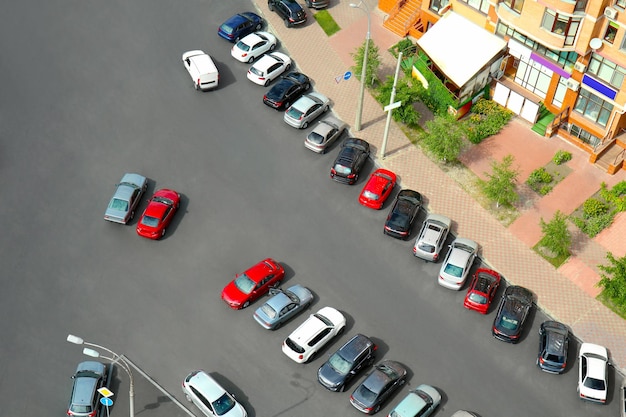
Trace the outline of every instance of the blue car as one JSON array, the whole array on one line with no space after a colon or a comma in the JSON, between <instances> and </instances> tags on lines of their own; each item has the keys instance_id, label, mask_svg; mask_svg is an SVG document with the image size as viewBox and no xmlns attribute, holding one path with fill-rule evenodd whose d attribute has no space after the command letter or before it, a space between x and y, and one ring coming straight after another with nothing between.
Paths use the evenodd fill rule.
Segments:
<instances>
[{"instance_id":1,"label":"blue car","mask_svg":"<svg viewBox=\"0 0 626 417\"><path fill-rule=\"evenodd\" d=\"M247 35L261 29L263 25L263 18L252 12L244 12L232 16L221 25L218 30L218 35L223 38L231 42L236 42Z\"/></svg>"},{"instance_id":2,"label":"blue car","mask_svg":"<svg viewBox=\"0 0 626 417\"><path fill-rule=\"evenodd\" d=\"M310 290L301 285L295 285L285 290L280 288L274 288L270 289L270 294L274 296L254 312L254 319L263 327L270 330L274 330L278 328L285 322L292 318L300 312L309 307L313 300L313 295Z\"/></svg>"}]
</instances>

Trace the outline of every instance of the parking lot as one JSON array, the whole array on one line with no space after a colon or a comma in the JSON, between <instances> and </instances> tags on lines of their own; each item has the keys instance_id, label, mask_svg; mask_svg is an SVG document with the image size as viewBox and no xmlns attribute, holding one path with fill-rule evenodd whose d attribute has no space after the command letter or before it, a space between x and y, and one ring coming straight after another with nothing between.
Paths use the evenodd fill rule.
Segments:
<instances>
[{"instance_id":1,"label":"parking lot","mask_svg":"<svg viewBox=\"0 0 626 417\"><path fill-rule=\"evenodd\" d=\"M325 155L315 154L302 146L306 133L284 124L282 114L262 104L264 89L246 80L247 65L231 59L230 44L217 36L217 28L229 15L251 8L249 1L173 3L146 0L70 3L57 0L12 3L2 15L0 43L6 56L0 67L4 82L0 111L2 135L1 212L7 237L1 241L4 286L1 295L4 382L0 386L2 415L65 414L73 370L82 359L81 348L65 342L69 332L122 353L182 403L181 381L192 369L205 369L236 395L251 416L360 415L347 401L360 376L344 393L329 393L316 380L317 367L354 333L365 333L378 343L378 359L396 359L410 368L408 382L379 413L388 413L410 388L425 382L438 388L444 399L434 416L448 416L458 409L472 410L484 417L497 415L594 416L617 415L616 374L609 375L612 388L607 407L581 402L576 396L576 340L570 344L570 360L565 376L546 375L536 368L537 328L546 315L534 309L519 346L493 340L490 330L494 312L484 316L463 309L464 293L444 289L435 283L439 265L417 260L411 252L416 230L405 243L382 235L389 202L378 212L359 206L357 197L375 162L369 160L356 186L331 182L328 172L338 146ZM311 309L275 332L263 330L251 317L264 298L242 312L229 309L220 298L221 289L233 276L266 257L276 258L286 269L285 285L304 284L316 295ZM137 172L149 178L147 196L159 188L173 188L182 194L181 208L163 241L149 241L135 235L136 218L127 227L103 221L103 213L116 183L125 172ZM327 305L340 309L347 318L347 330L310 364L294 364L280 351L281 341L311 313ZM182 52L200 48L211 54L220 71L220 89L206 93L196 92L181 62ZM137 372L136 415L188 415ZM111 389L116 393L111 416L128 413L126 376L119 371Z\"/></svg>"}]
</instances>

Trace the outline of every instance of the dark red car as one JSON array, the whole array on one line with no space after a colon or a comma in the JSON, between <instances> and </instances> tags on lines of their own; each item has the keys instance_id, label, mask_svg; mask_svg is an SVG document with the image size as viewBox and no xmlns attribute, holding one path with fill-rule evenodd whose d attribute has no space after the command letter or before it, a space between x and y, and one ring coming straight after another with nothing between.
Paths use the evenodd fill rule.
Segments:
<instances>
[{"instance_id":1,"label":"dark red car","mask_svg":"<svg viewBox=\"0 0 626 417\"><path fill-rule=\"evenodd\" d=\"M476 271L473 277L464 301L464 307L477 311L483 314L487 314L490 305L496 293L502 278L498 272L485 268L481 268Z\"/></svg>"},{"instance_id":2,"label":"dark red car","mask_svg":"<svg viewBox=\"0 0 626 417\"><path fill-rule=\"evenodd\" d=\"M156 192L149 201L148 205L137 224L136 231L138 235L151 239L158 239L165 235L166 230L180 205L180 194L173 190L167 189L161 189Z\"/></svg>"},{"instance_id":3,"label":"dark red car","mask_svg":"<svg viewBox=\"0 0 626 417\"><path fill-rule=\"evenodd\" d=\"M240 274L223 289L221 297L231 308L236 309L246 308L252 302L269 291L270 288L278 286L284 278L284 267L271 258L267 258Z\"/></svg>"},{"instance_id":4,"label":"dark red car","mask_svg":"<svg viewBox=\"0 0 626 417\"><path fill-rule=\"evenodd\" d=\"M367 207L378 210L382 208L384 203L391 193L396 183L396 174L388 170L381 168L372 173L360 194L359 199L359 203Z\"/></svg>"}]
</instances>

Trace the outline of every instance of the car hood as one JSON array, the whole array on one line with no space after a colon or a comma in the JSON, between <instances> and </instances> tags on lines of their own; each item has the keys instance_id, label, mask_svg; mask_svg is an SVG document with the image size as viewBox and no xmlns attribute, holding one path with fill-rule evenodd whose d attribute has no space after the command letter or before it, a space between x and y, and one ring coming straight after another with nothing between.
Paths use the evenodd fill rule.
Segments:
<instances>
[{"instance_id":1,"label":"car hood","mask_svg":"<svg viewBox=\"0 0 626 417\"><path fill-rule=\"evenodd\" d=\"M344 382L346 378L346 374L341 374L330 365L328 361L319 368L318 373L318 378L324 381L326 385L333 387L337 386Z\"/></svg>"},{"instance_id":2,"label":"car hood","mask_svg":"<svg viewBox=\"0 0 626 417\"><path fill-rule=\"evenodd\" d=\"M240 291L235 284L233 280L222 290L222 297L225 301L230 302L241 302L249 296Z\"/></svg>"}]
</instances>

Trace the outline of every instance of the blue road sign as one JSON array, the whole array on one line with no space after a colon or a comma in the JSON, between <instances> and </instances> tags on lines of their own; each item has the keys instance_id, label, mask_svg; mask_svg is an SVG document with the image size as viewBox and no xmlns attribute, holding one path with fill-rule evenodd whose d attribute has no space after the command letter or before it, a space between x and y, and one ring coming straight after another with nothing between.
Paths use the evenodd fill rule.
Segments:
<instances>
[{"instance_id":1,"label":"blue road sign","mask_svg":"<svg viewBox=\"0 0 626 417\"><path fill-rule=\"evenodd\" d=\"M352 72L350 71L346 71L343 76L343 79L347 81L348 80L351 78L352 74Z\"/></svg>"},{"instance_id":2,"label":"blue road sign","mask_svg":"<svg viewBox=\"0 0 626 417\"><path fill-rule=\"evenodd\" d=\"M112 399L106 397L102 397L101 399L100 397L100 401L103 405L108 406L112 406L113 404L113 400L110 400Z\"/></svg>"}]
</instances>

